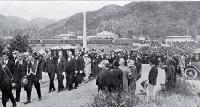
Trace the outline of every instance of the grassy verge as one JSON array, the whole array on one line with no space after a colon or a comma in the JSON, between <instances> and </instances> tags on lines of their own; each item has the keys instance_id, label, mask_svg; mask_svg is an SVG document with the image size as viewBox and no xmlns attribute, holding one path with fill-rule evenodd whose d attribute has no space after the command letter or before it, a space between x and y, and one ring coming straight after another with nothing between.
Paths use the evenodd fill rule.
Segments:
<instances>
[{"instance_id":1,"label":"grassy verge","mask_svg":"<svg viewBox=\"0 0 200 107\"><path fill-rule=\"evenodd\" d=\"M121 95L119 95L116 93L107 94L103 93L96 95L93 102L91 106L94 107L200 107L200 98L192 88L190 84L185 81L178 80L176 87L172 90L168 91L164 91L164 90L159 92L156 97L156 101L152 102L147 102L146 100L146 96L144 95L139 95L135 96L130 93L132 92L121 93Z\"/></svg>"}]
</instances>

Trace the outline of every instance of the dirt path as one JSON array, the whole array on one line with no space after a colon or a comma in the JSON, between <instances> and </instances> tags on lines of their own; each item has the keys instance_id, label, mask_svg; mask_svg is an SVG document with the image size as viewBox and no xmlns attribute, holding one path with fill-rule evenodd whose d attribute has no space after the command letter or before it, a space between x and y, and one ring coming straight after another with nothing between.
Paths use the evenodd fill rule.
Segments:
<instances>
[{"instance_id":1,"label":"dirt path","mask_svg":"<svg viewBox=\"0 0 200 107\"><path fill-rule=\"evenodd\" d=\"M21 102L16 105L19 107L88 107L91 103L93 100L96 93L97 95L97 87L95 84L95 80L93 80L87 83L81 84L77 89L70 91L66 91L68 90L59 93L55 92L51 93L48 93L48 83L46 83L46 87L45 85L41 90L42 90L42 100L40 101L38 101L37 96L37 94L34 87L33 86L32 97L32 102L29 104L25 105L22 103L26 101L26 93L24 90L22 91ZM12 107L11 104L11 102L8 102L8 107ZM2 106L0 103L0 107ZM57 83L57 81L55 82ZM57 88L57 84L56 85Z\"/></svg>"}]
</instances>

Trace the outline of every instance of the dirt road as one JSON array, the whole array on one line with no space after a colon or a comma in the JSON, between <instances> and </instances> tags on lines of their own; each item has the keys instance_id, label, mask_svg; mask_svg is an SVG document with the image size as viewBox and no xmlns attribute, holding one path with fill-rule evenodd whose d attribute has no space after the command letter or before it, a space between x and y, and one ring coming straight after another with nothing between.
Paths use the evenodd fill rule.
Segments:
<instances>
[{"instance_id":1,"label":"dirt road","mask_svg":"<svg viewBox=\"0 0 200 107\"><path fill-rule=\"evenodd\" d=\"M29 104L25 105L22 103L26 101L26 93L24 90L22 91L21 102L16 105L19 107L86 107L90 106L87 104L91 104L92 100L93 101L95 94L97 94L97 87L95 84L95 80L93 80L87 83L81 84L77 89L70 91L66 91L68 90L59 93L55 92L51 93L48 93L48 84L47 82L45 87L44 85L42 89L42 96L43 96L41 101L38 101L37 94L35 89L33 86L32 97L32 102ZM12 107L11 104L11 102L8 102L8 107ZM1 107L2 107L1 103L0 106ZM57 88L57 83L56 86Z\"/></svg>"}]
</instances>

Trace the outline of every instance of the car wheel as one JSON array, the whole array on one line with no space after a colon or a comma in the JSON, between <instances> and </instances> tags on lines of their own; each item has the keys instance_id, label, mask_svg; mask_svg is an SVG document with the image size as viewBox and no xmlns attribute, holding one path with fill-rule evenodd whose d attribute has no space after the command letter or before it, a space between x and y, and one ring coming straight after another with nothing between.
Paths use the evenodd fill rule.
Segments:
<instances>
[{"instance_id":1,"label":"car wheel","mask_svg":"<svg viewBox=\"0 0 200 107\"><path fill-rule=\"evenodd\" d=\"M189 67L185 69L185 77L191 79L196 79L198 74L198 72L195 68L191 67Z\"/></svg>"}]
</instances>

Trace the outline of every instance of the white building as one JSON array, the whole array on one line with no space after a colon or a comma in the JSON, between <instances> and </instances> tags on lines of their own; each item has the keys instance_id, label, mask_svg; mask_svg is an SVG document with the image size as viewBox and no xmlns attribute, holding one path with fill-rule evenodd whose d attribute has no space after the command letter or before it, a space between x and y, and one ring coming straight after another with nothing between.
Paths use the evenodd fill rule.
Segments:
<instances>
[{"instance_id":1,"label":"white building","mask_svg":"<svg viewBox=\"0 0 200 107\"><path fill-rule=\"evenodd\" d=\"M200 41L200 35L196 35L196 40L199 41Z\"/></svg>"},{"instance_id":2,"label":"white building","mask_svg":"<svg viewBox=\"0 0 200 107\"><path fill-rule=\"evenodd\" d=\"M87 36L87 39L113 39L118 38L118 35L115 34L107 31L102 31L104 32L97 33L96 35L92 36ZM82 36L78 36L78 39L82 39L84 37Z\"/></svg>"},{"instance_id":3,"label":"white building","mask_svg":"<svg viewBox=\"0 0 200 107\"><path fill-rule=\"evenodd\" d=\"M66 34L61 34L54 37L52 38L55 39L62 39L66 40L67 39L77 39L77 36L73 35L73 33L70 33Z\"/></svg>"},{"instance_id":4,"label":"white building","mask_svg":"<svg viewBox=\"0 0 200 107\"><path fill-rule=\"evenodd\" d=\"M13 39L13 36L7 36L3 37L4 40L8 40Z\"/></svg>"},{"instance_id":5,"label":"white building","mask_svg":"<svg viewBox=\"0 0 200 107\"><path fill-rule=\"evenodd\" d=\"M189 42L194 41L191 36L167 36L165 40L166 43L177 42Z\"/></svg>"}]
</instances>

